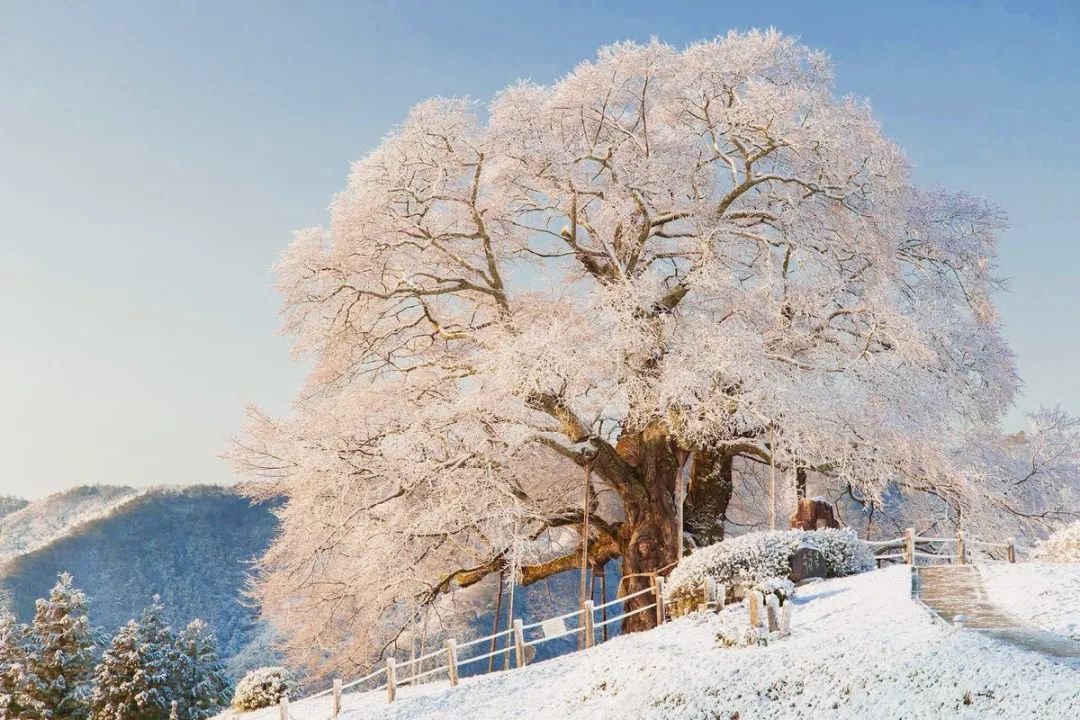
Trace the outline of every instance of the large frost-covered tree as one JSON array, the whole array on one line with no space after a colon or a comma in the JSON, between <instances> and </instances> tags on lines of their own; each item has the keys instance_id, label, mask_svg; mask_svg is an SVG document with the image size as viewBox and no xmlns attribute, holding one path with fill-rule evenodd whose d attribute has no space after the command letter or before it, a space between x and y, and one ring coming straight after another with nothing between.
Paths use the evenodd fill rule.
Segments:
<instances>
[{"instance_id":1,"label":"large frost-covered tree","mask_svg":"<svg viewBox=\"0 0 1080 720\"><path fill-rule=\"evenodd\" d=\"M660 43L613 45L551 86L519 83L499 93L485 113L467 100L427 100L352 171L346 187L333 201L329 227L300 232L277 267L287 329L315 366L290 418L276 419L257 412L230 454L255 479L247 485L254 498L283 496L281 535L263 559L256 593L266 613L281 620L293 657L340 668L366 664L439 598L507 567L526 583L576 566L579 549L557 554L548 539L583 526L583 467L591 471L589 562L623 561L623 592L648 586L648 574L668 568L677 557L677 477L689 478L685 528L717 538L739 464L770 466L786 478L817 471L876 498L900 472L916 473L928 487L968 493L971 484L951 472L957 435L998 417L1016 391L1011 355L1000 336L992 299L999 211L977 197L913 185L904 155L882 133L865 101L834 97L829 60L779 33L754 31L676 49ZM649 625L647 613L631 618L629 630Z\"/></svg>"},{"instance_id":2,"label":"large frost-covered tree","mask_svg":"<svg viewBox=\"0 0 1080 720\"><path fill-rule=\"evenodd\" d=\"M28 638L27 665L29 674L33 679L30 694L35 700L43 705L49 718L78 720L88 715L96 642L96 635L90 624L88 614L88 602L83 592L74 587L72 575L63 572L47 598L38 599Z\"/></svg>"}]
</instances>

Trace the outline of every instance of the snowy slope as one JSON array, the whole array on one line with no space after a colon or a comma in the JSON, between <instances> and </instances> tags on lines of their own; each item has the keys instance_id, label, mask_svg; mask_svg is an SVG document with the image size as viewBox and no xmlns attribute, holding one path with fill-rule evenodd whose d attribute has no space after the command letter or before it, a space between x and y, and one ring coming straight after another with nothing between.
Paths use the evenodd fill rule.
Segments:
<instances>
[{"instance_id":1,"label":"snowy slope","mask_svg":"<svg viewBox=\"0 0 1080 720\"><path fill-rule=\"evenodd\" d=\"M959 630L932 620L925 608L910 599L910 570L901 565L853 577L820 583L802 588L791 637L764 647L724 649L714 639L722 618L695 614L646 633L618 638L591 650L517 670L467 680L454 690L444 681L423 687L400 689L397 702L387 706L383 692L346 696L344 718L351 720L406 718L420 720L479 718L486 720L536 720L552 718L629 719L683 718L690 720L781 718L1071 718L1080 704L1080 667L1053 662L969 630ZM292 705L294 720L329 716L323 700Z\"/></svg>"},{"instance_id":2,"label":"snowy slope","mask_svg":"<svg viewBox=\"0 0 1080 720\"><path fill-rule=\"evenodd\" d=\"M980 568L990 600L1015 616L1045 630L1080 640L1080 564L1021 563L1016 564L984 566Z\"/></svg>"},{"instance_id":3,"label":"snowy slope","mask_svg":"<svg viewBox=\"0 0 1080 720\"><path fill-rule=\"evenodd\" d=\"M86 523L106 515L119 506L144 493L146 489L118 486L83 486L49 496L25 506L0 518L0 565L14 558L41 548Z\"/></svg>"}]
</instances>

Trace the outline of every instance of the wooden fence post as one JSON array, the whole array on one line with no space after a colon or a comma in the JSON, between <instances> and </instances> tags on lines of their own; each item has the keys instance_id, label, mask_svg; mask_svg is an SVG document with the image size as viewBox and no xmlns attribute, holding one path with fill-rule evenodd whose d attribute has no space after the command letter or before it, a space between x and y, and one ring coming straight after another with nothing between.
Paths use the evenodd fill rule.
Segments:
<instances>
[{"instance_id":1,"label":"wooden fence post","mask_svg":"<svg viewBox=\"0 0 1080 720\"><path fill-rule=\"evenodd\" d=\"M715 593L717 610L724 608L726 604L727 586L726 584L717 584L715 587Z\"/></svg>"},{"instance_id":2,"label":"wooden fence post","mask_svg":"<svg viewBox=\"0 0 1080 720\"><path fill-rule=\"evenodd\" d=\"M455 687L458 683L458 672L457 649L456 640L451 638L446 640L446 647L448 663L448 670L450 686Z\"/></svg>"},{"instance_id":3,"label":"wooden fence post","mask_svg":"<svg viewBox=\"0 0 1080 720\"><path fill-rule=\"evenodd\" d=\"M279 706L280 720L289 720L289 706L288 699L287 695L282 695L279 701Z\"/></svg>"},{"instance_id":4,"label":"wooden fence post","mask_svg":"<svg viewBox=\"0 0 1080 720\"><path fill-rule=\"evenodd\" d=\"M765 603L767 626L770 633L775 632L779 632L780 628L780 607L778 598L774 593L769 593Z\"/></svg>"},{"instance_id":5,"label":"wooden fence post","mask_svg":"<svg viewBox=\"0 0 1080 720\"><path fill-rule=\"evenodd\" d=\"M587 648L593 647L595 641L594 620L594 604L591 599L584 602L583 613L584 646Z\"/></svg>"},{"instance_id":6,"label":"wooden fence post","mask_svg":"<svg viewBox=\"0 0 1080 720\"><path fill-rule=\"evenodd\" d=\"M396 693L396 663L395 659L391 657L386 660L387 693L388 703L394 702Z\"/></svg>"},{"instance_id":7,"label":"wooden fence post","mask_svg":"<svg viewBox=\"0 0 1080 720\"><path fill-rule=\"evenodd\" d=\"M914 565L915 541L915 529L910 527L905 530L905 552L907 564Z\"/></svg>"},{"instance_id":8,"label":"wooden fence post","mask_svg":"<svg viewBox=\"0 0 1080 720\"><path fill-rule=\"evenodd\" d=\"M956 534L957 554L957 563L963 565L966 561L966 548L964 532L962 530L958 530Z\"/></svg>"},{"instance_id":9,"label":"wooden fence post","mask_svg":"<svg viewBox=\"0 0 1080 720\"><path fill-rule=\"evenodd\" d=\"M656 611L657 625L663 624L666 620L666 609L663 596L664 588L664 577L656 576L655 581L654 588L656 600Z\"/></svg>"},{"instance_id":10,"label":"wooden fence post","mask_svg":"<svg viewBox=\"0 0 1080 720\"><path fill-rule=\"evenodd\" d=\"M751 627L757 629L761 624L761 607L762 599L760 593L756 591L752 591L747 595L748 599L750 621Z\"/></svg>"},{"instance_id":11,"label":"wooden fence post","mask_svg":"<svg viewBox=\"0 0 1080 720\"><path fill-rule=\"evenodd\" d=\"M1007 541L1007 558L1010 563L1016 563L1015 542L1015 537L1010 537Z\"/></svg>"},{"instance_id":12,"label":"wooden fence post","mask_svg":"<svg viewBox=\"0 0 1080 720\"><path fill-rule=\"evenodd\" d=\"M516 666L520 668L525 666L525 649L523 629L523 621L519 618L513 620L513 631L515 650L516 662Z\"/></svg>"},{"instance_id":13,"label":"wooden fence post","mask_svg":"<svg viewBox=\"0 0 1080 720\"><path fill-rule=\"evenodd\" d=\"M342 680L336 677L333 681L333 693L332 718L336 718L340 715L342 698Z\"/></svg>"},{"instance_id":14,"label":"wooden fence post","mask_svg":"<svg viewBox=\"0 0 1080 720\"><path fill-rule=\"evenodd\" d=\"M786 637L790 635L792 618L795 603L791 598L787 598L784 603L781 609L780 630L781 637Z\"/></svg>"}]
</instances>

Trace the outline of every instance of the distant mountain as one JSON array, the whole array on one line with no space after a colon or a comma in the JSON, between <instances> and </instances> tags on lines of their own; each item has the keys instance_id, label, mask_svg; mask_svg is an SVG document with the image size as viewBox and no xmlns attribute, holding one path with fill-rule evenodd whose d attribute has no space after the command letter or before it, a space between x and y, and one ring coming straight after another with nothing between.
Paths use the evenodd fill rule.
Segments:
<instances>
[{"instance_id":1,"label":"distant mountain","mask_svg":"<svg viewBox=\"0 0 1080 720\"><path fill-rule=\"evenodd\" d=\"M91 621L110 634L141 611L157 593L166 605L172 623L178 628L198 616L210 624L234 676L254 666L278 661L269 648L271 635L242 597L250 561L263 553L276 531L277 522L268 506L254 506L227 487L198 486L182 488L137 489L118 487L82 487L35 502L0 519L0 591L21 621L32 618L35 599L47 595L59 572L69 571L90 599Z\"/></svg>"},{"instance_id":2,"label":"distant mountain","mask_svg":"<svg viewBox=\"0 0 1080 720\"><path fill-rule=\"evenodd\" d=\"M23 498L12 496L0 496L0 519L14 512L22 509L28 505L30 502Z\"/></svg>"},{"instance_id":3,"label":"distant mountain","mask_svg":"<svg viewBox=\"0 0 1080 720\"><path fill-rule=\"evenodd\" d=\"M118 506L146 491L126 486L86 486L55 494L33 503L22 502L22 507L0 515L0 563L45 546L52 541L63 536L73 528L107 514ZM21 501L15 498L4 498L15 508Z\"/></svg>"}]
</instances>

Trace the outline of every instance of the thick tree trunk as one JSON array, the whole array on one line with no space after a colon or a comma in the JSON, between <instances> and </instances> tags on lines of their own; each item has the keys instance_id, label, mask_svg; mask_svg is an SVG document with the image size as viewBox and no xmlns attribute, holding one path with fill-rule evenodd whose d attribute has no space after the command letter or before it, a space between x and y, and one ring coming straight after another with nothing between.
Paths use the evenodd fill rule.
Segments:
<instances>
[{"instance_id":1,"label":"thick tree trunk","mask_svg":"<svg viewBox=\"0 0 1080 720\"><path fill-rule=\"evenodd\" d=\"M678 529L675 495L678 467L675 445L657 423L634 435L632 442L622 444L624 448L633 448L626 459L635 466L638 476L622 496L626 518L620 529L624 594L630 594L651 586L651 573L670 567L677 558ZM623 620L623 632L631 632L655 627L655 612L645 611ZM629 612L650 605L655 600L649 593L627 601L625 611Z\"/></svg>"},{"instance_id":2,"label":"thick tree trunk","mask_svg":"<svg viewBox=\"0 0 1080 720\"><path fill-rule=\"evenodd\" d=\"M796 495L798 500L805 499L807 495L807 472L805 467L796 467Z\"/></svg>"},{"instance_id":3,"label":"thick tree trunk","mask_svg":"<svg viewBox=\"0 0 1080 720\"><path fill-rule=\"evenodd\" d=\"M695 453L691 473L690 491L687 497L684 523L686 532L696 546L704 546L724 540L726 515L733 493L733 455L728 452L712 452L700 451Z\"/></svg>"}]
</instances>

